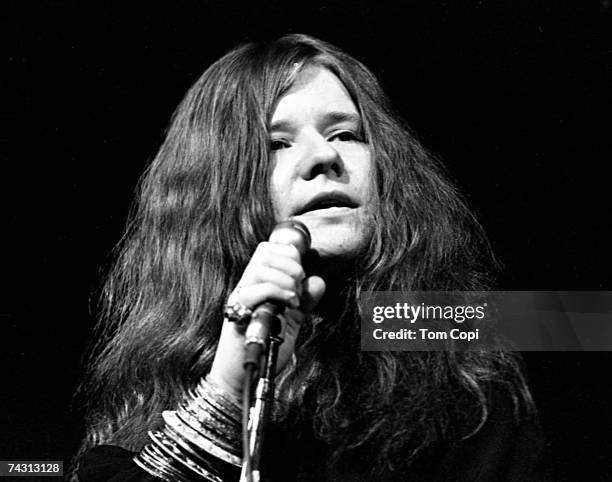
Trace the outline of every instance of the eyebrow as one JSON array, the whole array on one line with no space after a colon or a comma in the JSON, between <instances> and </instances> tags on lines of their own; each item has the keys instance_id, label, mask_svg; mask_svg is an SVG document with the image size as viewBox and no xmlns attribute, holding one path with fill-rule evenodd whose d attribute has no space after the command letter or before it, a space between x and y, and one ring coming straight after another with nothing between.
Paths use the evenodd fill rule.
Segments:
<instances>
[{"instance_id":1,"label":"eyebrow","mask_svg":"<svg viewBox=\"0 0 612 482\"><path fill-rule=\"evenodd\" d=\"M361 116L357 113L342 111L328 111L319 120L318 124L325 127L342 122L347 122L356 124L360 127L361 123ZM270 126L270 131L289 131L293 130L294 124L289 120L282 119L273 122Z\"/></svg>"}]
</instances>

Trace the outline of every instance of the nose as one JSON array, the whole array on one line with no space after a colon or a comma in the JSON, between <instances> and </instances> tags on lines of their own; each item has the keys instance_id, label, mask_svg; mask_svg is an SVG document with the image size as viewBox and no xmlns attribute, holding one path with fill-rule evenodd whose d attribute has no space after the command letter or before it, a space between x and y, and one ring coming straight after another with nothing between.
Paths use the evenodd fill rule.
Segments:
<instances>
[{"instance_id":1,"label":"nose","mask_svg":"<svg viewBox=\"0 0 612 482\"><path fill-rule=\"evenodd\" d=\"M341 157L338 152L331 143L321 135L317 133L308 137L300 164L300 176L306 180L311 180L320 175L335 178L341 178L344 173L344 165Z\"/></svg>"}]
</instances>

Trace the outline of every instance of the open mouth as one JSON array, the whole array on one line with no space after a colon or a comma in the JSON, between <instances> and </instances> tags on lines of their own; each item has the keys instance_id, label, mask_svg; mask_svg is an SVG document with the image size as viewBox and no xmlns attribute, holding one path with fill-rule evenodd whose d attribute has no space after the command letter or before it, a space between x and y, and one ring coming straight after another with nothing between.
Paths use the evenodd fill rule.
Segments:
<instances>
[{"instance_id":1,"label":"open mouth","mask_svg":"<svg viewBox=\"0 0 612 482\"><path fill-rule=\"evenodd\" d=\"M324 210L332 210L332 208L343 208L354 209L359 205L347 195L341 192L330 192L328 193L322 193L316 196L307 203L295 213L296 216L306 214L310 212Z\"/></svg>"}]
</instances>

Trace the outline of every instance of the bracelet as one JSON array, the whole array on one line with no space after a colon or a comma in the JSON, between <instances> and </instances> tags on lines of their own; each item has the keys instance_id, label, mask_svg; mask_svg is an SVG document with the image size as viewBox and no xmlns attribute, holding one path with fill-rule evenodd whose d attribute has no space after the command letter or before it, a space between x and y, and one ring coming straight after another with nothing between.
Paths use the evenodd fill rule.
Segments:
<instances>
[{"instance_id":1,"label":"bracelet","mask_svg":"<svg viewBox=\"0 0 612 482\"><path fill-rule=\"evenodd\" d=\"M138 466L150 474L163 480L185 482L195 479L219 482L237 477L235 469L241 466L242 447L241 434L241 407L238 399L217 386L206 377L199 382L187 395L176 411L162 411L164 423L162 430L148 433L151 442L133 459Z\"/></svg>"}]
</instances>

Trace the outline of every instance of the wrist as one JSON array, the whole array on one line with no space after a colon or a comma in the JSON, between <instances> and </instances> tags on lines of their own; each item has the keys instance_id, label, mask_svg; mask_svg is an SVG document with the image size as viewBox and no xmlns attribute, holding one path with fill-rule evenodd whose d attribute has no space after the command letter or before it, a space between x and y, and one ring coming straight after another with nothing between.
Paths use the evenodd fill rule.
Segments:
<instances>
[{"instance_id":1,"label":"wrist","mask_svg":"<svg viewBox=\"0 0 612 482\"><path fill-rule=\"evenodd\" d=\"M209 373L206 377L207 381L215 386L219 389L235 399L240 403L242 399L242 383L235 378L237 377L230 377L224 376L224 372L218 366L214 361Z\"/></svg>"},{"instance_id":2,"label":"wrist","mask_svg":"<svg viewBox=\"0 0 612 482\"><path fill-rule=\"evenodd\" d=\"M161 430L149 433L151 441L133 460L137 465L150 474L167 481L181 481L192 480L195 474L199 480L218 482L237 479L237 470L241 465L242 450L241 437L241 408L238 400L206 377L190 391L175 411L163 411L162 416L165 423Z\"/></svg>"}]
</instances>

